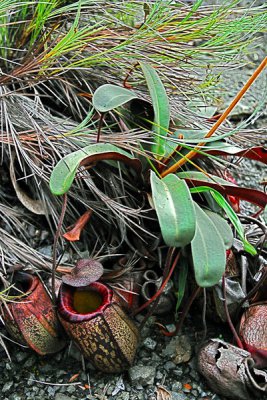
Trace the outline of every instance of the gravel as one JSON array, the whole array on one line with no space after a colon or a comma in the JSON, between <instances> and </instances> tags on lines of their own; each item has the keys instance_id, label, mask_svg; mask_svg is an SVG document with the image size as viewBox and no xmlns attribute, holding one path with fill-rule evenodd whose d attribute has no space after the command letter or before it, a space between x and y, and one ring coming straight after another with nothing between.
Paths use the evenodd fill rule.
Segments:
<instances>
[{"instance_id":1,"label":"gravel","mask_svg":"<svg viewBox=\"0 0 267 400\"><path fill-rule=\"evenodd\" d=\"M154 325L155 319L151 317L147 323L141 337L139 348L136 358L136 362L129 370L122 374L106 375L96 371L85 361L85 368L81 360L77 360L78 350L70 352L68 348L53 356L42 357L34 354L29 350L22 349L12 344L9 347L12 361L10 362L3 352L0 364L0 385L3 386L1 400L43 399L70 400L76 399L83 400L87 399L120 400L157 400L160 391L164 390L168 395L167 399L202 399L211 400L213 396L195 369L195 358L194 347L197 343L195 338L197 333L194 327L193 321L188 320L183 335L170 339L160 334ZM176 351L178 344L184 343L185 339L190 343L190 352L192 356L189 363L184 363L177 364L170 353L172 348ZM185 352L189 351L185 347Z\"/></svg>"}]
</instances>

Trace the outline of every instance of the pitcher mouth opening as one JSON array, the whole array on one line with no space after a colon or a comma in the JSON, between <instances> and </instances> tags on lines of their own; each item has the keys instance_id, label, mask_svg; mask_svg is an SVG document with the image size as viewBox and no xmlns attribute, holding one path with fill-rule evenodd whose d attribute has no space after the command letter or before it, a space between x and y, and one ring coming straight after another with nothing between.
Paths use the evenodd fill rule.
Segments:
<instances>
[{"instance_id":1,"label":"pitcher mouth opening","mask_svg":"<svg viewBox=\"0 0 267 400\"><path fill-rule=\"evenodd\" d=\"M102 313L111 302L112 298L112 291L106 286L98 282L94 282L88 286L80 288L73 287L63 283L61 286L59 293L59 304L58 311L61 317L62 317L68 321L74 322L78 322L87 321L93 318Z\"/></svg>"},{"instance_id":2,"label":"pitcher mouth opening","mask_svg":"<svg viewBox=\"0 0 267 400\"><path fill-rule=\"evenodd\" d=\"M12 296L17 296L22 294L27 295L34 291L39 282L37 277L25 272L19 271L14 274L13 280L15 285L14 288L11 288L9 294ZM21 301L25 300L25 296L21 297Z\"/></svg>"}]
</instances>

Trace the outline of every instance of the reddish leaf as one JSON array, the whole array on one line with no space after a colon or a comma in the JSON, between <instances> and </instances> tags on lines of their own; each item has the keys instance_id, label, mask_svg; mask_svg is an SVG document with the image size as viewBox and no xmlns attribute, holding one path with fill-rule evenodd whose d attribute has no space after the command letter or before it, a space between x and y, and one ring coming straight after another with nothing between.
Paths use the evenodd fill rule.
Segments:
<instances>
[{"instance_id":1,"label":"reddish leaf","mask_svg":"<svg viewBox=\"0 0 267 400\"><path fill-rule=\"evenodd\" d=\"M237 197L229 195L227 198L232 207L236 213L239 213L240 211L240 199ZM235 179L232 175L228 170L225 170L223 176L224 174L224 178L231 183L232 183L235 185L237 185L237 183Z\"/></svg>"},{"instance_id":2,"label":"reddish leaf","mask_svg":"<svg viewBox=\"0 0 267 400\"><path fill-rule=\"evenodd\" d=\"M218 149L210 150L206 151L206 153L213 155L232 156L236 156L243 157L262 162L262 163L267 164L267 149L266 149L262 147L253 147L253 148L238 150L237 148L234 152L234 150L216 150Z\"/></svg>"},{"instance_id":3,"label":"reddish leaf","mask_svg":"<svg viewBox=\"0 0 267 400\"><path fill-rule=\"evenodd\" d=\"M207 186L212 188L224 195L228 195L238 197L243 200L253 203L263 208L267 205L267 194L258 190L254 189L247 188L243 188L229 184L230 185L213 183L191 178L184 178L189 187Z\"/></svg>"},{"instance_id":4,"label":"reddish leaf","mask_svg":"<svg viewBox=\"0 0 267 400\"><path fill-rule=\"evenodd\" d=\"M92 214L92 210L88 210L77 220L72 229L64 234L63 235L64 238L70 241L76 241L80 239L80 236L83 229L86 224L90 218Z\"/></svg>"}]
</instances>

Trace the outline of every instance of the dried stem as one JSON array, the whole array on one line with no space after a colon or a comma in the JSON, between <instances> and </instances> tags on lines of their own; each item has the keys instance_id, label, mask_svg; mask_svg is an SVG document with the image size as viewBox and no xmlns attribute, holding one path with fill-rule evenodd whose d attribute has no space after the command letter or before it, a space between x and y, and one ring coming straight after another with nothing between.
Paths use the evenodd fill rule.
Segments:
<instances>
[{"instance_id":1,"label":"dried stem","mask_svg":"<svg viewBox=\"0 0 267 400\"><path fill-rule=\"evenodd\" d=\"M63 196L63 200L61 212L57 228L54 239L53 247L52 262L52 278L51 276L52 283L51 281L52 296L53 304L56 305L56 298L55 283L55 279L57 264L57 245L60 235L61 230L63 223L64 217L66 212L67 204L67 195L66 192Z\"/></svg>"},{"instance_id":2,"label":"dried stem","mask_svg":"<svg viewBox=\"0 0 267 400\"><path fill-rule=\"evenodd\" d=\"M267 56L265 58L254 72L252 76L251 76L243 87L232 101L230 104L210 130L203 138L208 138L212 136L220 125L222 124L236 105L241 99L259 75L267 65ZM163 177L169 174L177 171L177 169L184 165L187 161L193 158L205 143L206 142L200 142L193 150L189 152L181 159L172 166L166 170L160 175Z\"/></svg>"},{"instance_id":3,"label":"dried stem","mask_svg":"<svg viewBox=\"0 0 267 400\"><path fill-rule=\"evenodd\" d=\"M227 321L232 333L239 348L244 349L243 345L240 339L232 322L229 312L227 304L227 300L225 278L225 273L222 278L222 285L224 301L224 308L226 316Z\"/></svg>"}]
</instances>

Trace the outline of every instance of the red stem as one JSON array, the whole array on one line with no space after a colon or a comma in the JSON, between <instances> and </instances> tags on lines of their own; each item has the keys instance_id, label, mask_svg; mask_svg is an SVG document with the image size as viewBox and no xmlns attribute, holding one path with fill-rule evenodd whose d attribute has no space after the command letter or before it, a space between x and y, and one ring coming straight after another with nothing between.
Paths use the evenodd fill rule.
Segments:
<instances>
[{"instance_id":1,"label":"red stem","mask_svg":"<svg viewBox=\"0 0 267 400\"><path fill-rule=\"evenodd\" d=\"M192 293L182 313L181 317L179 321L177 321L176 328L175 330L171 332L167 331L161 327L161 333L165 335L166 336L175 336L179 331L182 327L185 319L190 309L193 302L201 290L202 288L198 286L196 290Z\"/></svg>"}]
</instances>

